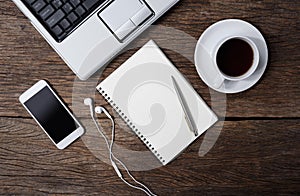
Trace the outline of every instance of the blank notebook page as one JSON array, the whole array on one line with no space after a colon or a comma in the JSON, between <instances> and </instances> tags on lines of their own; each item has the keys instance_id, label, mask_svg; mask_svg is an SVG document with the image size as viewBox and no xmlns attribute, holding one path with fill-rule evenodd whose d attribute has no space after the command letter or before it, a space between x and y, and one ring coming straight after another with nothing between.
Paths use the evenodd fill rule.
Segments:
<instances>
[{"instance_id":1,"label":"blank notebook page","mask_svg":"<svg viewBox=\"0 0 300 196\"><path fill-rule=\"evenodd\" d=\"M151 40L123 64L114 72L97 86L98 90L119 114L128 125L162 163L164 165L170 162L203 133L215 123L218 119L214 113L206 104L193 88L186 80L155 43ZM181 106L172 82L171 76L174 76L179 86L190 109L199 133L197 137L190 130L186 122L184 113Z\"/></svg>"}]
</instances>

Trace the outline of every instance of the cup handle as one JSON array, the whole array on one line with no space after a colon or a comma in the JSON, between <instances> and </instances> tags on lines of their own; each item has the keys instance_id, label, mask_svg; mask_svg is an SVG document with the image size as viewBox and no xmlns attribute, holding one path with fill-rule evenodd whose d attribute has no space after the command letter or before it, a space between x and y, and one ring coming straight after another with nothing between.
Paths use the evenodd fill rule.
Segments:
<instances>
[{"instance_id":1,"label":"cup handle","mask_svg":"<svg viewBox=\"0 0 300 196\"><path fill-rule=\"evenodd\" d=\"M216 89L220 88L223 84L225 80L225 79L216 68L214 65L213 58L209 53L205 47L201 44L202 45L198 45L198 46L195 53L195 63L201 66L199 68L204 70L201 75L202 75L207 82L208 83ZM198 63L201 61L207 61L203 63Z\"/></svg>"},{"instance_id":2,"label":"cup handle","mask_svg":"<svg viewBox=\"0 0 300 196\"><path fill-rule=\"evenodd\" d=\"M225 78L221 75L218 73L219 76L216 76L212 84L216 89L220 88L223 84L225 80ZM217 70L216 72L218 72Z\"/></svg>"}]
</instances>

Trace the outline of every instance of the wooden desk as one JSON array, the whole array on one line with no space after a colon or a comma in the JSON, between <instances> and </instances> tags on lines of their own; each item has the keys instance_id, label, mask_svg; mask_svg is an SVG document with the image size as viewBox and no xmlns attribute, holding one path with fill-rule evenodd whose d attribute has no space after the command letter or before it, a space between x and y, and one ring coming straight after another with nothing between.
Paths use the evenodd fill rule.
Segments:
<instances>
[{"instance_id":1,"label":"wooden desk","mask_svg":"<svg viewBox=\"0 0 300 196\"><path fill-rule=\"evenodd\" d=\"M270 55L268 69L260 82L251 89L243 93L227 95L227 113L222 131L214 147L203 158L197 155L203 136L174 161L167 166L144 172L132 172L135 177L149 186L158 195L189 195L208 194L212 195L245 194L261 195L276 194L300 194L300 171L300 147L299 143L300 119L300 57L299 53L300 43L300 2L296 0L276 0L254 1L238 0L216 1L183 0L154 24L174 28L182 31L197 39L209 25L225 18L239 18L250 22L260 29L267 41ZM47 79L71 108L73 83L75 76L38 33L24 16L11 1L1 0L0 31L1 42L0 71L0 186L0 194L67 194L90 195L96 194L107 195L143 195L139 191L129 188L117 177L111 166L96 158L81 139L64 151L57 150L51 143L18 101L18 96L38 80ZM198 76L193 64L183 57L170 50L165 50L166 54L190 81L199 94L210 104L210 95L207 87ZM147 150L135 136L128 141L122 132L123 127L118 126L116 139L118 145L124 145L134 150ZM102 77L106 77L135 51L129 51L119 57L108 66ZM106 104L99 94L95 96L98 104ZM108 121L103 127L109 127Z\"/></svg>"}]
</instances>

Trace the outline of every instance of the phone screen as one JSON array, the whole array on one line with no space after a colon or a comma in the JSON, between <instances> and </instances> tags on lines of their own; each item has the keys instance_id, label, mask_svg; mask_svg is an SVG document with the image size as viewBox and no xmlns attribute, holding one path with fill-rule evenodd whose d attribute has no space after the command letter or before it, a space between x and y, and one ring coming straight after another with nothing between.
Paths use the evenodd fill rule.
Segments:
<instances>
[{"instance_id":1,"label":"phone screen","mask_svg":"<svg viewBox=\"0 0 300 196\"><path fill-rule=\"evenodd\" d=\"M69 113L66 109L47 86L40 91L24 103L24 104L40 124L56 144L57 144L74 131L80 126L77 123Z\"/></svg>"}]
</instances>

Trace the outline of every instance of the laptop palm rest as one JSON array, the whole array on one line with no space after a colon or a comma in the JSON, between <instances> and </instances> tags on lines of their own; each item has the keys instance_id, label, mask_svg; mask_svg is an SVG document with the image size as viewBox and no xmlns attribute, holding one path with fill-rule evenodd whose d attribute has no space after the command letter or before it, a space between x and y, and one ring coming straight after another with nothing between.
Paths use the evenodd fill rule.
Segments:
<instances>
[{"instance_id":1,"label":"laptop palm rest","mask_svg":"<svg viewBox=\"0 0 300 196\"><path fill-rule=\"evenodd\" d=\"M127 0L125 1L114 1L111 3L104 9L98 15L102 21L120 42L121 42L148 19L155 14L148 5L144 1L138 0Z\"/></svg>"}]
</instances>

